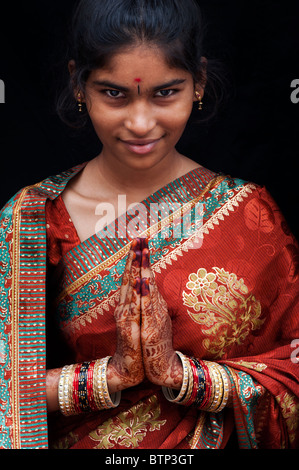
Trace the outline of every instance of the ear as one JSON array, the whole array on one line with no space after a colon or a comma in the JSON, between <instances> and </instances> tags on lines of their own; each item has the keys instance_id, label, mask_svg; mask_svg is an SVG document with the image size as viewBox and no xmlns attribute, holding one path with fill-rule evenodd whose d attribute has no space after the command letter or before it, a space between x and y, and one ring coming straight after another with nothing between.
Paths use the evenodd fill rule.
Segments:
<instances>
[{"instance_id":1,"label":"ear","mask_svg":"<svg viewBox=\"0 0 299 470\"><path fill-rule=\"evenodd\" d=\"M79 92L81 95L81 100L83 101L84 96L82 90L79 88L77 83L76 83L74 78L76 70L76 64L74 60L70 60L68 63L68 69L70 74L70 78L72 83L74 96L77 101Z\"/></svg>"},{"instance_id":2,"label":"ear","mask_svg":"<svg viewBox=\"0 0 299 470\"><path fill-rule=\"evenodd\" d=\"M68 69L71 76L72 77L76 70L76 64L74 60L70 60L68 63Z\"/></svg>"},{"instance_id":3,"label":"ear","mask_svg":"<svg viewBox=\"0 0 299 470\"><path fill-rule=\"evenodd\" d=\"M193 91L200 93L201 97L202 98L203 98L207 81L207 68L208 60L204 57L202 57L201 60L201 73L198 82L195 83L195 90ZM197 99L195 96L194 101L197 101Z\"/></svg>"}]
</instances>

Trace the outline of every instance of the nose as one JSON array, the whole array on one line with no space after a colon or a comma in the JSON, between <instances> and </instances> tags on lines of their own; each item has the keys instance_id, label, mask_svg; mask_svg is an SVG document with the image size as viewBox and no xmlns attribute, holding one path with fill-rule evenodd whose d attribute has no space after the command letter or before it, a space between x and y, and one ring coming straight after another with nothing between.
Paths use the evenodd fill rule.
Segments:
<instances>
[{"instance_id":1,"label":"nose","mask_svg":"<svg viewBox=\"0 0 299 470\"><path fill-rule=\"evenodd\" d=\"M139 102L133 103L127 111L128 112L127 116L125 120L125 127L133 134L137 137L143 137L149 135L156 125L156 119L153 110L151 106L145 102L137 100Z\"/></svg>"}]
</instances>

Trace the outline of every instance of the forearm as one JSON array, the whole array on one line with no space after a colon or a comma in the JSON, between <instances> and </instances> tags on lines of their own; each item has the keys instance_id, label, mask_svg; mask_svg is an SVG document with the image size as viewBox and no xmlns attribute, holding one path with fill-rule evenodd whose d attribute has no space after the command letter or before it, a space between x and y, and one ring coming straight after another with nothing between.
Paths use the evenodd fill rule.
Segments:
<instances>
[{"instance_id":1,"label":"forearm","mask_svg":"<svg viewBox=\"0 0 299 470\"><path fill-rule=\"evenodd\" d=\"M47 370L46 375L46 389L47 405L47 409L49 413L59 410L58 391L59 380L62 369L50 369L52 370Z\"/></svg>"}]
</instances>

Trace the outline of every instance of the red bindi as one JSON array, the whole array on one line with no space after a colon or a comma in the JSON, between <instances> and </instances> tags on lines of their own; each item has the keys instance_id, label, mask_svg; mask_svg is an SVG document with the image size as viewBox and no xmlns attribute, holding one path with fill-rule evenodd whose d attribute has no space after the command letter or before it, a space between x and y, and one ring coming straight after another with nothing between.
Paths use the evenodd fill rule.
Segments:
<instances>
[{"instance_id":1,"label":"red bindi","mask_svg":"<svg viewBox=\"0 0 299 470\"><path fill-rule=\"evenodd\" d=\"M136 78L135 80L138 84L139 82L140 84L141 80L140 78Z\"/></svg>"}]
</instances>

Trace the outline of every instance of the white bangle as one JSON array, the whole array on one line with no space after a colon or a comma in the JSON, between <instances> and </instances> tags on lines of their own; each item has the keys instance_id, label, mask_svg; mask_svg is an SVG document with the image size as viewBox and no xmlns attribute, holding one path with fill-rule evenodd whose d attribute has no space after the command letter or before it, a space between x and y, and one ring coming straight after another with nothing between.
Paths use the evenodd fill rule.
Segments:
<instances>
[{"instance_id":1,"label":"white bangle","mask_svg":"<svg viewBox=\"0 0 299 470\"><path fill-rule=\"evenodd\" d=\"M186 393L188 387L189 379L189 370L188 366L189 362L187 358L183 354L176 350L176 354L180 357L182 363L183 369L183 380L182 384L181 389L178 395L175 398L174 391L172 388L164 387L163 385L162 390L166 399L171 402L176 403L180 402L184 397Z\"/></svg>"}]
</instances>

